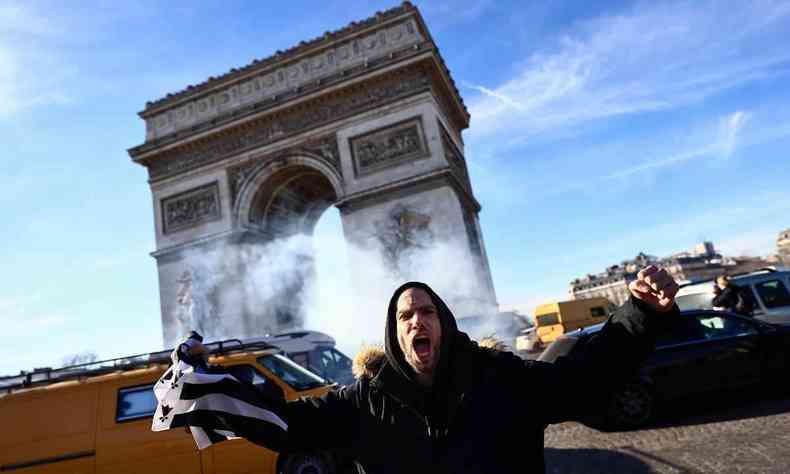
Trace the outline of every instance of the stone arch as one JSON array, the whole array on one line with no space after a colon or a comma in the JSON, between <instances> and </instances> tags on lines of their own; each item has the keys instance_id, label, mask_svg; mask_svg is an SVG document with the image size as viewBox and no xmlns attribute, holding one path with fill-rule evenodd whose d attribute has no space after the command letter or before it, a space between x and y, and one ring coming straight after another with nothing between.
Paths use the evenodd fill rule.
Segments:
<instances>
[{"instance_id":1,"label":"stone arch","mask_svg":"<svg viewBox=\"0 0 790 474\"><path fill-rule=\"evenodd\" d=\"M418 242L448 266L462 263L467 270L435 276L449 292L442 294L459 315L477 315L496 310L496 299L478 217L480 209L468 175L461 132L469 126L469 114L417 8L408 3L305 44L146 104L140 115L146 122L145 142L128 150L133 160L147 168L154 204L157 260L164 345L175 345L182 337L179 319L187 292L208 298L209 306L193 298L189 313L213 314L225 330L207 337L247 337L296 328L300 323L294 295L310 276L312 235L318 218L333 204L339 210L344 240L368 256L381 255L378 263L351 256L348 263L353 280L364 283L371 279L371 267L405 277L399 266ZM414 278L425 276L414 269Z\"/></svg>"},{"instance_id":2,"label":"stone arch","mask_svg":"<svg viewBox=\"0 0 790 474\"><path fill-rule=\"evenodd\" d=\"M273 160L264 162L254 169L241 185L233 211L234 220L240 227L251 228L264 232L275 238L298 232L311 233L315 223L327 208L342 198L344 194L342 180L336 170L322 160L305 154L283 156Z\"/></svg>"}]
</instances>

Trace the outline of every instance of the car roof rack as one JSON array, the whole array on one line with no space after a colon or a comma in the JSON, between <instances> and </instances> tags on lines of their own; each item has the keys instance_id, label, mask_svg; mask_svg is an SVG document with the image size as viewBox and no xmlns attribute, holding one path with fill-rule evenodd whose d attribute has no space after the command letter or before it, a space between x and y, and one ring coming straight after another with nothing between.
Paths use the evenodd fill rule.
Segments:
<instances>
[{"instance_id":1,"label":"car roof rack","mask_svg":"<svg viewBox=\"0 0 790 474\"><path fill-rule=\"evenodd\" d=\"M69 380L80 379L120 371L150 367L157 364L170 363L171 349L117 358L79 364L54 369L49 367L35 368L31 371L20 371L19 375L5 376L0 376L0 397L17 390L46 385ZM245 343L238 339L227 339L204 344L210 355L222 355L233 353L272 349L278 349L277 347L264 341L257 341Z\"/></svg>"}]
</instances>

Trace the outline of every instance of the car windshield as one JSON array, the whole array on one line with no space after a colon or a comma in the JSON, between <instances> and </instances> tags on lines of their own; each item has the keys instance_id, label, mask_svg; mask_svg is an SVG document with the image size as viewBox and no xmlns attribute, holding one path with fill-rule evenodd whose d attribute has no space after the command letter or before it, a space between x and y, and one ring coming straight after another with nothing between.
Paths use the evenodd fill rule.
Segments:
<instances>
[{"instance_id":1,"label":"car windshield","mask_svg":"<svg viewBox=\"0 0 790 474\"><path fill-rule=\"evenodd\" d=\"M339 351L331 347L320 347L310 352L310 359L309 368L314 372L332 381L345 385L353 383L354 379L351 369L352 364L352 360Z\"/></svg>"},{"instance_id":2,"label":"car windshield","mask_svg":"<svg viewBox=\"0 0 790 474\"><path fill-rule=\"evenodd\" d=\"M676 297L676 303L681 311L700 309L712 309L712 300L715 295L712 293L698 293L694 294L680 295Z\"/></svg>"},{"instance_id":3,"label":"car windshield","mask_svg":"<svg viewBox=\"0 0 790 474\"><path fill-rule=\"evenodd\" d=\"M328 384L327 381L295 363L289 359L279 354L261 356L257 361L290 386L296 390L306 390L323 386Z\"/></svg>"}]
</instances>

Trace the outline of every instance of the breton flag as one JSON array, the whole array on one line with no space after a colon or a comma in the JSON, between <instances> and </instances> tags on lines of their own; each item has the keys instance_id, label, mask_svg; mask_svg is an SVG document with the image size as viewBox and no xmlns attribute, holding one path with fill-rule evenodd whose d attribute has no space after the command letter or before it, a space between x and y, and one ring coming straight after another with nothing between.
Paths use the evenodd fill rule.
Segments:
<instances>
[{"instance_id":1,"label":"breton flag","mask_svg":"<svg viewBox=\"0 0 790 474\"><path fill-rule=\"evenodd\" d=\"M189 350L201 337L195 333L171 353L172 365L155 384L154 391L158 403L152 424L152 431L159 431L188 426L200 450L218 442L241 437L276 451L285 446L288 425L271 410L273 402L265 399L250 385L240 381L229 373L219 373L213 367L210 374L202 363L187 356Z\"/></svg>"}]
</instances>

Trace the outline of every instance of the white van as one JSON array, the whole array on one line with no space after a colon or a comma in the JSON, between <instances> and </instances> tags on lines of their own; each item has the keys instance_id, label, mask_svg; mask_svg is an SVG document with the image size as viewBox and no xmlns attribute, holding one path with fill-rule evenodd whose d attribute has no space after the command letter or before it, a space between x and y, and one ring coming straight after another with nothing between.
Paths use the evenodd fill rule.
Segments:
<instances>
[{"instance_id":1,"label":"white van","mask_svg":"<svg viewBox=\"0 0 790 474\"><path fill-rule=\"evenodd\" d=\"M774 269L770 267L749 273L730 276L732 282L742 288L751 289L755 305L753 316L766 322L777 324L790 325L790 271ZM700 309L712 309L712 300L714 296L714 279L682 285L676 297L676 301L681 310Z\"/></svg>"},{"instance_id":2,"label":"white van","mask_svg":"<svg viewBox=\"0 0 790 474\"><path fill-rule=\"evenodd\" d=\"M277 347L296 363L316 374L332 382L336 382L342 385L349 385L355 381L351 371L352 363L350 358L335 348L336 342L334 338L327 334L318 331L300 330L269 336L243 339L243 343L264 342Z\"/></svg>"}]
</instances>

